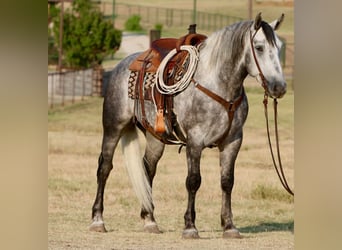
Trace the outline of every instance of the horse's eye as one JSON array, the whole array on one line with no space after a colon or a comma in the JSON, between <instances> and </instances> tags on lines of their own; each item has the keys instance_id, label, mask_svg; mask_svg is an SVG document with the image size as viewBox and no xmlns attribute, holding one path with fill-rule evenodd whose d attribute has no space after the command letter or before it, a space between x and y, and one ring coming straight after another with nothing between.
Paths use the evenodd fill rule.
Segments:
<instances>
[{"instance_id":1,"label":"horse's eye","mask_svg":"<svg viewBox=\"0 0 342 250\"><path fill-rule=\"evenodd\" d=\"M255 45L255 49L259 52L263 52L264 51L264 47L260 45L257 45L256 47Z\"/></svg>"}]
</instances>

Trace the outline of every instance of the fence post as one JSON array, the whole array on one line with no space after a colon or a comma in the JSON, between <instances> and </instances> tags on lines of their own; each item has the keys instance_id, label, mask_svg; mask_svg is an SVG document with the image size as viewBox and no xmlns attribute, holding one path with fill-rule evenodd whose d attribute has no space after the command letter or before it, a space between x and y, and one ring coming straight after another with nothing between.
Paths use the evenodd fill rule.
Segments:
<instances>
[{"instance_id":1,"label":"fence post","mask_svg":"<svg viewBox=\"0 0 342 250\"><path fill-rule=\"evenodd\" d=\"M159 8L155 8L155 10L156 22L159 22Z\"/></svg>"},{"instance_id":2,"label":"fence post","mask_svg":"<svg viewBox=\"0 0 342 250\"><path fill-rule=\"evenodd\" d=\"M184 19L183 14L184 13L183 10L180 10L180 26L183 26L183 17Z\"/></svg>"},{"instance_id":3,"label":"fence post","mask_svg":"<svg viewBox=\"0 0 342 250\"><path fill-rule=\"evenodd\" d=\"M158 39L160 39L161 35L161 31L159 30L154 29L150 30L150 47L152 43L152 42Z\"/></svg>"},{"instance_id":4,"label":"fence post","mask_svg":"<svg viewBox=\"0 0 342 250\"><path fill-rule=\"evenodd\" d=\"M170 9L170 26L173 26L173 9Z\"/></svg>"},{"instance_id":5,"label":"fence post","mask_svg":"<svg viewBox=\"0 0 342 250\"><path fill-rule=\"evenodd\" d=\"M62 81L61 87L62 85L62 106L64 106L64 102L65 88L64 83L65 85L64 76L64 72L61 72L60 79L61 83Z\"/></svg>"},{"instance_id":6,"label":"fence post","mask_svg":"<svg viewBox=\"0 0 342 250\"><path fill-rule=\"evenodd\" d=\"M146 8L146 11L147 15L146 16L148 24L150 21L150 8Z\"/></svg>"},{"instance_id":7,"label":"fence post","mask_svg":"<svg viewBox=\"0 0 342 250\"><path fill-rule=\"evenodd\" d=\"M73 79L72 86L72 103L76 102L75 101L75 87L76 83L75 85L75 79L76 71L74 71L73 74L72 81Z\"/></svg>"},{"instance_id":8,"label":"fence post","mask_svg":"<svg viewBox=\"0 0 342 250\"><path fill-rule=\"evenodd\" d=\"M104 69L102 68L103 67L99 65L97 66L92 68L91 81L91 95L94 96L102 96L102 91L103 79Z\"/></svg>"},{"instance_id":9,"label":"fence post","mask_svg":"<svg viewBox=\"0 0 342 250\"><path fill-rule=\"evenodd\" d=\"M283 45L280 51L280 59L282 63L282 67L285 67L286 65L286 39L282 37L279 37L279 38L283 43Z\"/></svg>"},{"instance_id":10,"label":"fence post","mask_svg":"<svg viewBox=\"0 0 342 250\"><path fill-rule=\"evenodd\" d=\"M84 75L84 70L80 71L82 72L82 93L81 100L83 101L84 98L83 98L85 90L85 86Z\"/></svg>"},{"instance_id":11,"label":"fence post","mask_svg":"<svg viewBox=\"0 0 342 250\"><path fill-rule=\"evenodd\" d=\"M53 108L54 104L54 86L55 76L53 73L51 76L51 84L52 82L51 91L51 99L50 108Z\"/></svg>"}]
</instances>

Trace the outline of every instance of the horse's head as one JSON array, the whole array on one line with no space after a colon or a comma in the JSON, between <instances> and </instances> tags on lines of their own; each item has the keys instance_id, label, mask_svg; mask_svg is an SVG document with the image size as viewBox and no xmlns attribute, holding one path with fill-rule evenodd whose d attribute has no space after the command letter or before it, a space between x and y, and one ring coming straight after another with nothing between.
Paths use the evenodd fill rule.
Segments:
<instances>
[{"instance_id":1,"label":"horse's head","mask_svg":"<svg viewBox=\"0 0 342 250\"><path fill-rule=\"evenodd\" d=\"M279 53L282 46L282 42L277 36L274 31L278 29L283 20L284 14L278 19L269 24L262 20L261 13L259 13L250 29L249 42L248 41L250 54L249 61L247 68L249 75L256 77L260 82L261 80L263 86L270 96L277 98L282 97L286 92L286 83L283 74L280 62Z\"/></svg>"}]
</instances>

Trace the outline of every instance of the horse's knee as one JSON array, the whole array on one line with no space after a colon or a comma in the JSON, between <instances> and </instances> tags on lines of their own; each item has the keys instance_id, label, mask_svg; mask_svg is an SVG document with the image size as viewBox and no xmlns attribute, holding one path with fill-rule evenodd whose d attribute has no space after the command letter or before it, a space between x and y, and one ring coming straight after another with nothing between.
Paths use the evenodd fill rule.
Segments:
<instances>
[{"instance_id":1,"label":"horse's knee","mask_svg":"<svg viewBox=\"0 0 342 250\"><path fill-rule=\"evenodd\" d=\"M186 183L186 188L189 190L187 191L196 192L198 190L201 184L201 175L198 173L194 173L196 174L191 174L187 176Z\"/></svg>"},{"instance_id":2,"label":"horse's knee","mask_svg":"<svg viewBox=\"0 0 342 250\"><path fill-rule=\"evenodd\" d=\"M231 192L232 189L234 184L234 175L224 175L222 176L221 177L221 186L222 190L226 191Z\"/></svg>"}]
</instances>

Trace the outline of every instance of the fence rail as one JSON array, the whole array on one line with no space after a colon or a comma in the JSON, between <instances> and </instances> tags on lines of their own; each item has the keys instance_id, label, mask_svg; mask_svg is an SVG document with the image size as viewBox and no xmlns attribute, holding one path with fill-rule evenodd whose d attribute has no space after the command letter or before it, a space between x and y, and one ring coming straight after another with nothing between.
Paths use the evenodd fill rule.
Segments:
<instances>
[{"instance_id":1,"label":"fence rail","mask_svg":"<svg viewBox=\"0 0 342 250\"><path fill-rule=\"evenodd\" d=\"M192 10L169 8L136 5L123 3L115 3L115 23L118 28L124 28L124 23L131 15L139 15L141 18L141 24L144 26L148 26L151 28L156 24L162 24L167 27L186 27L193 22L192 16L193 14ZM198 11L196 14L196 22L197 26L204 30L213 31L243 19L243 18L214 13L210 13ZM112 19L113 15L113 10L112 3L108 2L102 2L101 9L107 19Z\"/></svg>"},{"instance_id":2,"label":"fence rail","mask_svg":"<svg viewBox=\"0 0 342 250\"><path fill-rule=\"evenodd\" d=\"M102 91L101 87L102 75L102 71L97 70L93 69L88 69L84 70L59 72L48 72L48 105L51 109L56 105L64 105L71 102L72 103L79 100L84 100L85 97L90 96L97 96L101 95Z\"/></svg>"}]
</instances>

